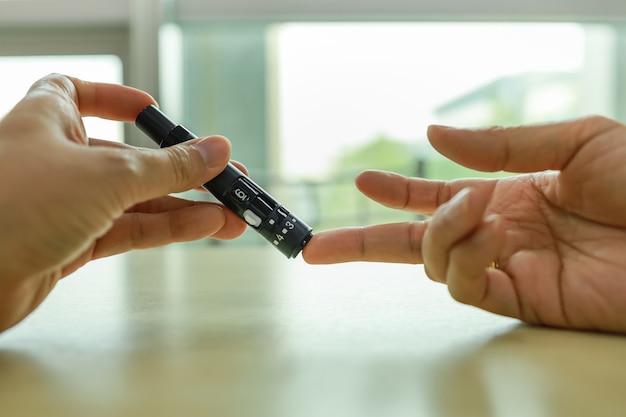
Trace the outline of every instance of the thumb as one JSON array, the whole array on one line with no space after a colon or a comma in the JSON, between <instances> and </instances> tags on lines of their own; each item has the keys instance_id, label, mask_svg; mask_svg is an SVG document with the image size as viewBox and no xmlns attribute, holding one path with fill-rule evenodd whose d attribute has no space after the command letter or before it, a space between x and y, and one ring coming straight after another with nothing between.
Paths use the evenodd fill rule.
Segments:
<instances>
[{"instance_id":1,"label":"thumb","mask_svg":"<svg viewBox=\"0 0 626 417\"><path fill-rule=\"evenodd\" d=\"M212 179L224 170L229 160L231 147L230 142L223 136L211 136L156 150L145 150L132 154L137 156L137 164L140 169L133 169L133 177L131 181L125 180L124 182L132 187L131 197L134 201L128 202L128 206L172 193L183 192L199 186Z\"/></svg>"},{"instance_id":2,"label":"thumb","mask_svg":"<svg viewBox=\"0 0 626 417\"><path fill-rule=\"evenodd\" d=\"M473 130L467 129L457 129L440 126L429 126L428 131L428 138L435 149L445 156L469 168L489 172L501 171L518 172L534 172L546 170L563 170L583 146L594 138L609 130L618 127L619 123L601 116L595 116L564 122L503 128L499 127Z\"/></svg>"}]
</instances>

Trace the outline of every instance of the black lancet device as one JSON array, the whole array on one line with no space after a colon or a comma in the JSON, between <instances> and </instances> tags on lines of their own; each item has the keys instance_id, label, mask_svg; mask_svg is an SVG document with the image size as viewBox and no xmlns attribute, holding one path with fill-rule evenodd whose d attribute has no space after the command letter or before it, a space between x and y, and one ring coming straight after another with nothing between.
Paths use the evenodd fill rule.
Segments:
<instances>
[{"instance_id":1,"label":"black lancet device","mask_svg":"<svg viewBox=\"0 0 626 417\"><path fill-rule=\"evenodd\" d=\"M312 228L287 210L269 194L233 165L229 163L224 171L202 186L208 191L213 194L216 198L258 232L262 236L288 258L295 258L313 236ZM169 147L198 137L182 126L174 123L167 116L154 106L150 105L142 110L136 119L136 126L141 130L161 147Z\"/></svg>"}]
</instances>

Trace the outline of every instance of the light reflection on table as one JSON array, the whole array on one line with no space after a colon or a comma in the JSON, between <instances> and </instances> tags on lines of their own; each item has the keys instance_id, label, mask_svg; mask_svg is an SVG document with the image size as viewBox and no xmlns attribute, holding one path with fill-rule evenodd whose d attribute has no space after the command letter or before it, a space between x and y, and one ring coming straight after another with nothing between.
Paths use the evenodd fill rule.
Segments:
<instances>
[{"instance_id":1,"label":"light reflection on table","mask_svg":"<svg viewBox=\"0 0 626 417\"><path fill-rule=\"evenodd\" d=\"M533 328L452 301L445 287L428 281L419 266L370 264L308 266L300 259L288 261L270 248L220 248L175 245L167 248L142 251L94 262L60 283L44 305L20 325L0 335L0 416L244 416L257 417L380 416L613 416L626 410L623 388L626 384L626 337Z\"/></svg>"}]
</instances>

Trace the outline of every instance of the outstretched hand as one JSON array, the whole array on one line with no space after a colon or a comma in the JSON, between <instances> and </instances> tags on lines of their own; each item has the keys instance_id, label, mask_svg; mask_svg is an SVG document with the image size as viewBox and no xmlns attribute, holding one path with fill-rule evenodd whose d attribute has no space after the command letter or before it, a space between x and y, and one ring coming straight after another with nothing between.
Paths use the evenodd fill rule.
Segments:
<instances>
[{"instance_id":1,"label":"outstretched hand","mask_svg":"<svg viewBox=\"0 0 626 417\"><path fill-rule=\"evenodd\" d=\"M357 186L365 195L391 208L432 215L429 220L333 230L318 233L304 249L304 259L310 263L330 263L360 261L423 263L427 274L433 280L447 284L451 295L458 300L498 314L514 317L530 323L569 328L626 332L626 173L626 126L601 116L566 122L522 127L468 130L431 126L428 132L431 143L440 153L467 167L484 171L509 171L523 174L502 179L465 179L442 181L403 177L392 173L369 171L357 177Z\"/></svg>"},{"instance_id":2,"label":"outstretched hand","mask_svg":"<svg viewBox=\"0 0 626 417\"><path fill-rule=\"evenodd\" d=\"M111 142L89 139L82 124L81 116L94 116L121 121L132 122L144 107L155 102L147 93L119 85L86 82L73 78L53 74L35 83L23 100L0 122L0 231L0 331L18 323L45 298L57 281L92 259L111 255L137 248L144 248L209 236L225 239L233 238L244 232L245 224L221 205L177 199L167 195L194 188L210 180L224 169L229 160L230 144L224 137L202 138L165 149L139 149Z\"/></svg>"}]
</instances>

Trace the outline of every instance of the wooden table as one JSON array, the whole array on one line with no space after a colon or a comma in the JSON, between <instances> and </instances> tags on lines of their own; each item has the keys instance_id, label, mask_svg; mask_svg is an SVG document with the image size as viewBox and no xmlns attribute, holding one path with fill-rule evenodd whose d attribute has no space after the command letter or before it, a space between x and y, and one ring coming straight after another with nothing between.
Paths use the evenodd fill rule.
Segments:
<instances>
[{"instance_id":1,"label":"wooden table","mask_svg":"<svg viewBox=\"0 0 626 417\"><path fill-rule=\"evenodd\" d=\"M187 245L131 253L95 262L61 282L42 306L23 323L0 335L0 415L8 417L139 416L291 417L510 416L614 416L626 414L626 337L529 327L452 301L445 287L428 281L421 267L405 265L358 264L308 267L301 259L288 261L271 248L221 248Z\"/></svg>"}]
</instances>

